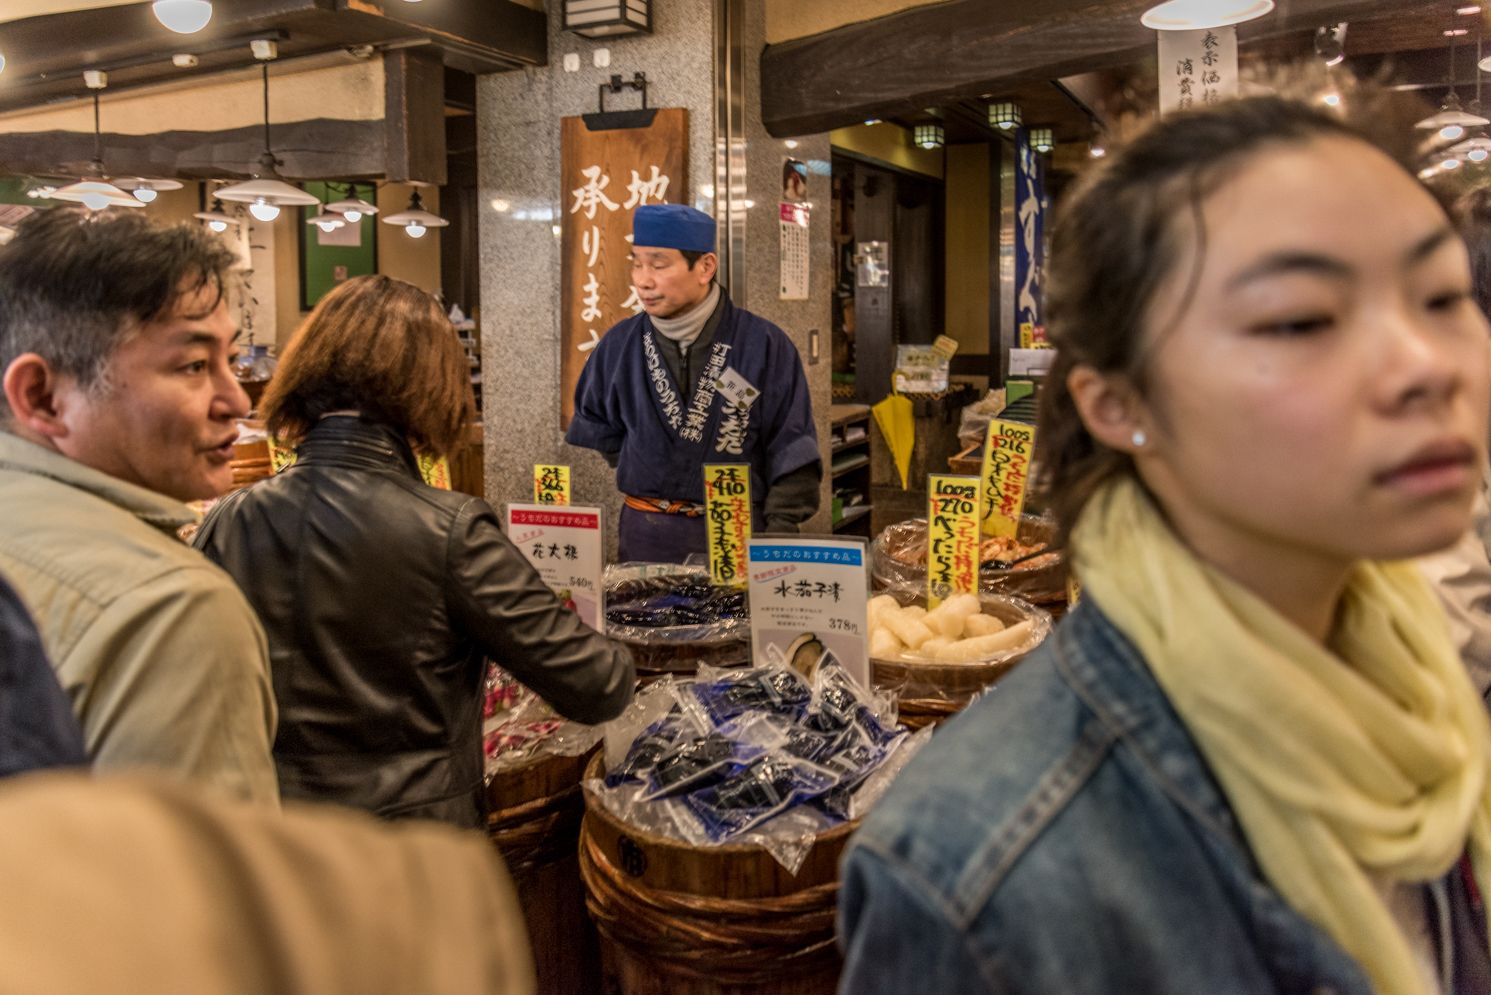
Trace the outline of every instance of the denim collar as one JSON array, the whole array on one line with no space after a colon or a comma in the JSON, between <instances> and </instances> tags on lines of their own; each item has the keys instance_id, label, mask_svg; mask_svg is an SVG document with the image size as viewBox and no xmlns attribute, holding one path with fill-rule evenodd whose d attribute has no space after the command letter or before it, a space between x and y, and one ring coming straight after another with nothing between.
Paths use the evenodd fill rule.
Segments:
<instances>
[{"instance_id":1,"label":"denim collar","mask_svg":"<svg viewBox=\"0 0 1491 995\"><path fill-rule=\"evenodd\" d=\"M1257 873L1257 867L1237 820L1188 731L1135 646L1091 600L1084 600L1065 617L1054 633L1055 664L1075 693L1091 708L1120 741L1125 742L1173 801L1237 851L1237 855Z\"/></svg>"},{"instance_id":2,"label":"denim collar","mask_svg":"<svg viewBox=\"0 0 1491 995\"><path fill-rule=\"evenodd\" d=\"M417 459L404 436L391 427L351 415L332 415L319 421L297 447L297 465L328 466L401 472L422 480Z\"/></svg>"}]
</instances>

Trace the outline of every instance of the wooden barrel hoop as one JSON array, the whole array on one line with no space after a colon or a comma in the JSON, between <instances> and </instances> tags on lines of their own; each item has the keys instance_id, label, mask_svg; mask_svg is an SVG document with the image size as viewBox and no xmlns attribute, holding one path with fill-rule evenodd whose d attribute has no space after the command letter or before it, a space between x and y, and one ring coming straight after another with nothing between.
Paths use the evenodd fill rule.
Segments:
<instances>
[{"instance_id":1,"label":"wooden barrel hoop","mask_svg":"<svg viewBox=\"0 0 1491 995\"><path fill-rule=\"evenodd\" d=\"M573 854L584 807L580 787L576 784L560 793L508 808L489 816L489 836L502 854L512 873L517 875L543 864L552 863Z\"/></svg>"},{"instance_id":2,"label":"wooden barrel hoop","mask_svg":"<svg viewBox=\"0 0 1491 995\"><path fill-rule=\"evenodd\" d=\"M834 927L838 885L837 880L781 896L746 899L723 899L647 887L629 879L613 865L589 831L588 819L581 832L580 867L587 891L587 908L603 937L649 959L656 966L672 974L727 984L754 985L833 968L837 962Z\"/></svg>"}]
</instances>

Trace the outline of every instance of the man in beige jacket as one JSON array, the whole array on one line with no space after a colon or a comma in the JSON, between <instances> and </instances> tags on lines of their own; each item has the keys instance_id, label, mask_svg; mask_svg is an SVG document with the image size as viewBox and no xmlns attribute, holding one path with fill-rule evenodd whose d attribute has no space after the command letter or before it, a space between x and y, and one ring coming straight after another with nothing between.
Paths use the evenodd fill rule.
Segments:
<instances>
[{"instance_id":1,"label":"man in beige jacket","mask_svg":"<svg viewBox=\"0 0 1491 995\"><path fill-rule=\"evenodd\" d=\"M181 502L215 496L229 490L236 418L247 414L249 402L233 374L237 334L223 295L224 274L234 258L211 234L192 226L166 227L136 216L54 209L28 222L0 252L0 359L5 403L0 403L0 566L34 616L48 655L83 727L88 754L97 769L150 766L242 797L277 804L278 791L271 753L276 717L264 631L229 575L177 539L176 530L198 517Z\"/></svg>"}]
</instances>

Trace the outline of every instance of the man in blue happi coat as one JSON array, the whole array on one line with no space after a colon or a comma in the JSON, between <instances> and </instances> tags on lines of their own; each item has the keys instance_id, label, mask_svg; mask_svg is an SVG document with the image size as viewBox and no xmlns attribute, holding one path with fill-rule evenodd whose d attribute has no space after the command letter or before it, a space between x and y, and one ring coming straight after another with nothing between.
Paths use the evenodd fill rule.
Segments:
<instances>
[{"instance_id":1,"label":"man in blue happi coat","mask_svg":"<svg viewBox=\"0 0 1491 995\"><path fill-rule=\"evenodd\" d=\"M707 533L702 511L704 463L749 464L755 531L794 531L818 510L822 467L806 377L796 348L779 327L734 305L716 281L715 220L684 205L656 204L637 207L633 218L632 281L644 311L618 323L602 338L582 372L576 388L574 415L565 438L568 443L600 451L617 471L617 485L626 498L619 525L621 561L681 562L691 553L706 553Z\"/></svg>"}]
</instances>

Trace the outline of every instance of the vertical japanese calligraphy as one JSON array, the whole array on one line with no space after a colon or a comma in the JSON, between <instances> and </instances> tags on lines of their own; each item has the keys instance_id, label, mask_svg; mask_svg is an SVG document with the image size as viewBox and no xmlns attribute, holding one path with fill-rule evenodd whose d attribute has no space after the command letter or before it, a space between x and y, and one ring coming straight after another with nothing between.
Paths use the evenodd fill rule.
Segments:
<instances>
[{"instance_id":1,"label":"vertical japanese calligraphy","mask_svg":"<svg viewBox=\"0 0 1491 995\"><path fill-rule=\"evenodd\" d=\"M747 544L751 537L751 505L748 464L705 464L703 470L710 570L713 584L724 586L745 586L748 574L746 555Z\"/></svg>"},{"instance_id":2,"label":"vertical japanese calligraphy","mask_svg":"<svg viewBox=\"0 0 1491 995\"><path fill-rule=\"evenodd\" d=\"M567 429L573 412L574 386L591 351L611 326L643 309L630 280L630 242L634 209L643 204L688 202L687 164L688 116L686 108L660 109L650 127L590 131L581 117L564 118L561 131L561 202L559 206L561 250L561 425ZM547 209L540 220L552 224Z\"/></svg>"},{"instance_id":3,"label":"vertical japanese calligraphy","mask_svg":"<svg viewBox=\"0 0 1491 995\"><path fill-rule=\"evenodd\" d=\"M963 593L977 593L982 480L978 477L942 475L930 475L928 490L928 608L935 608L946 598Z\"/></svg>"},{"instance_id":4,"label":"vertical japanese calligraphy","mask_svg":"<svg viewBox=\"0 0 1491 995\"><path fill-rule=\"evenodd\" d=\"M570 467L565 465L534 464L534 503L542 505L550 505L567 506L571 504Z\"/></svg>"},{"instance_id":5,"label":"vertical japanese calligraphy","mask_svg":"<svg viewBox=\"0 0 1491 995\"><path fill-rule=\"evenodd\" d=\"M1044 219L1046 200L1044 192L1043 163L1040 156L1030 144L1028 131L1022 128L1017 131L1015 189L1017 236L1015 243L1016 320L1019 330L1021 348L1047 348L1046 330L1044 322L1045 276L1045 252Z\"/></svg>"},{"instance_id":6,"label":"vertical japanese calligraphy","mask_svg":"<svg viewBox=\"0 0 1491 995\"><path fill-rule=\"evenodd\" d=\"M1158 52L1160 92L1160 109L1162 114L1211 106L1238 94L1237 43L1235 26L1207 29L1158 32Z\"/></svg>"},{"instance_id":7,"label":"vertical japanese calligraphy","mask_svg":"<svg viewBox=\"0 0 1491 995\"><path fill-rule=\"evenodd\" d=\"M1025 501L1030 464L1034 449L1035 431L1034 426L995 419L990 421L983 459L982 533L993 536L1016 536Z\"/></svg>"}]
</instances>

